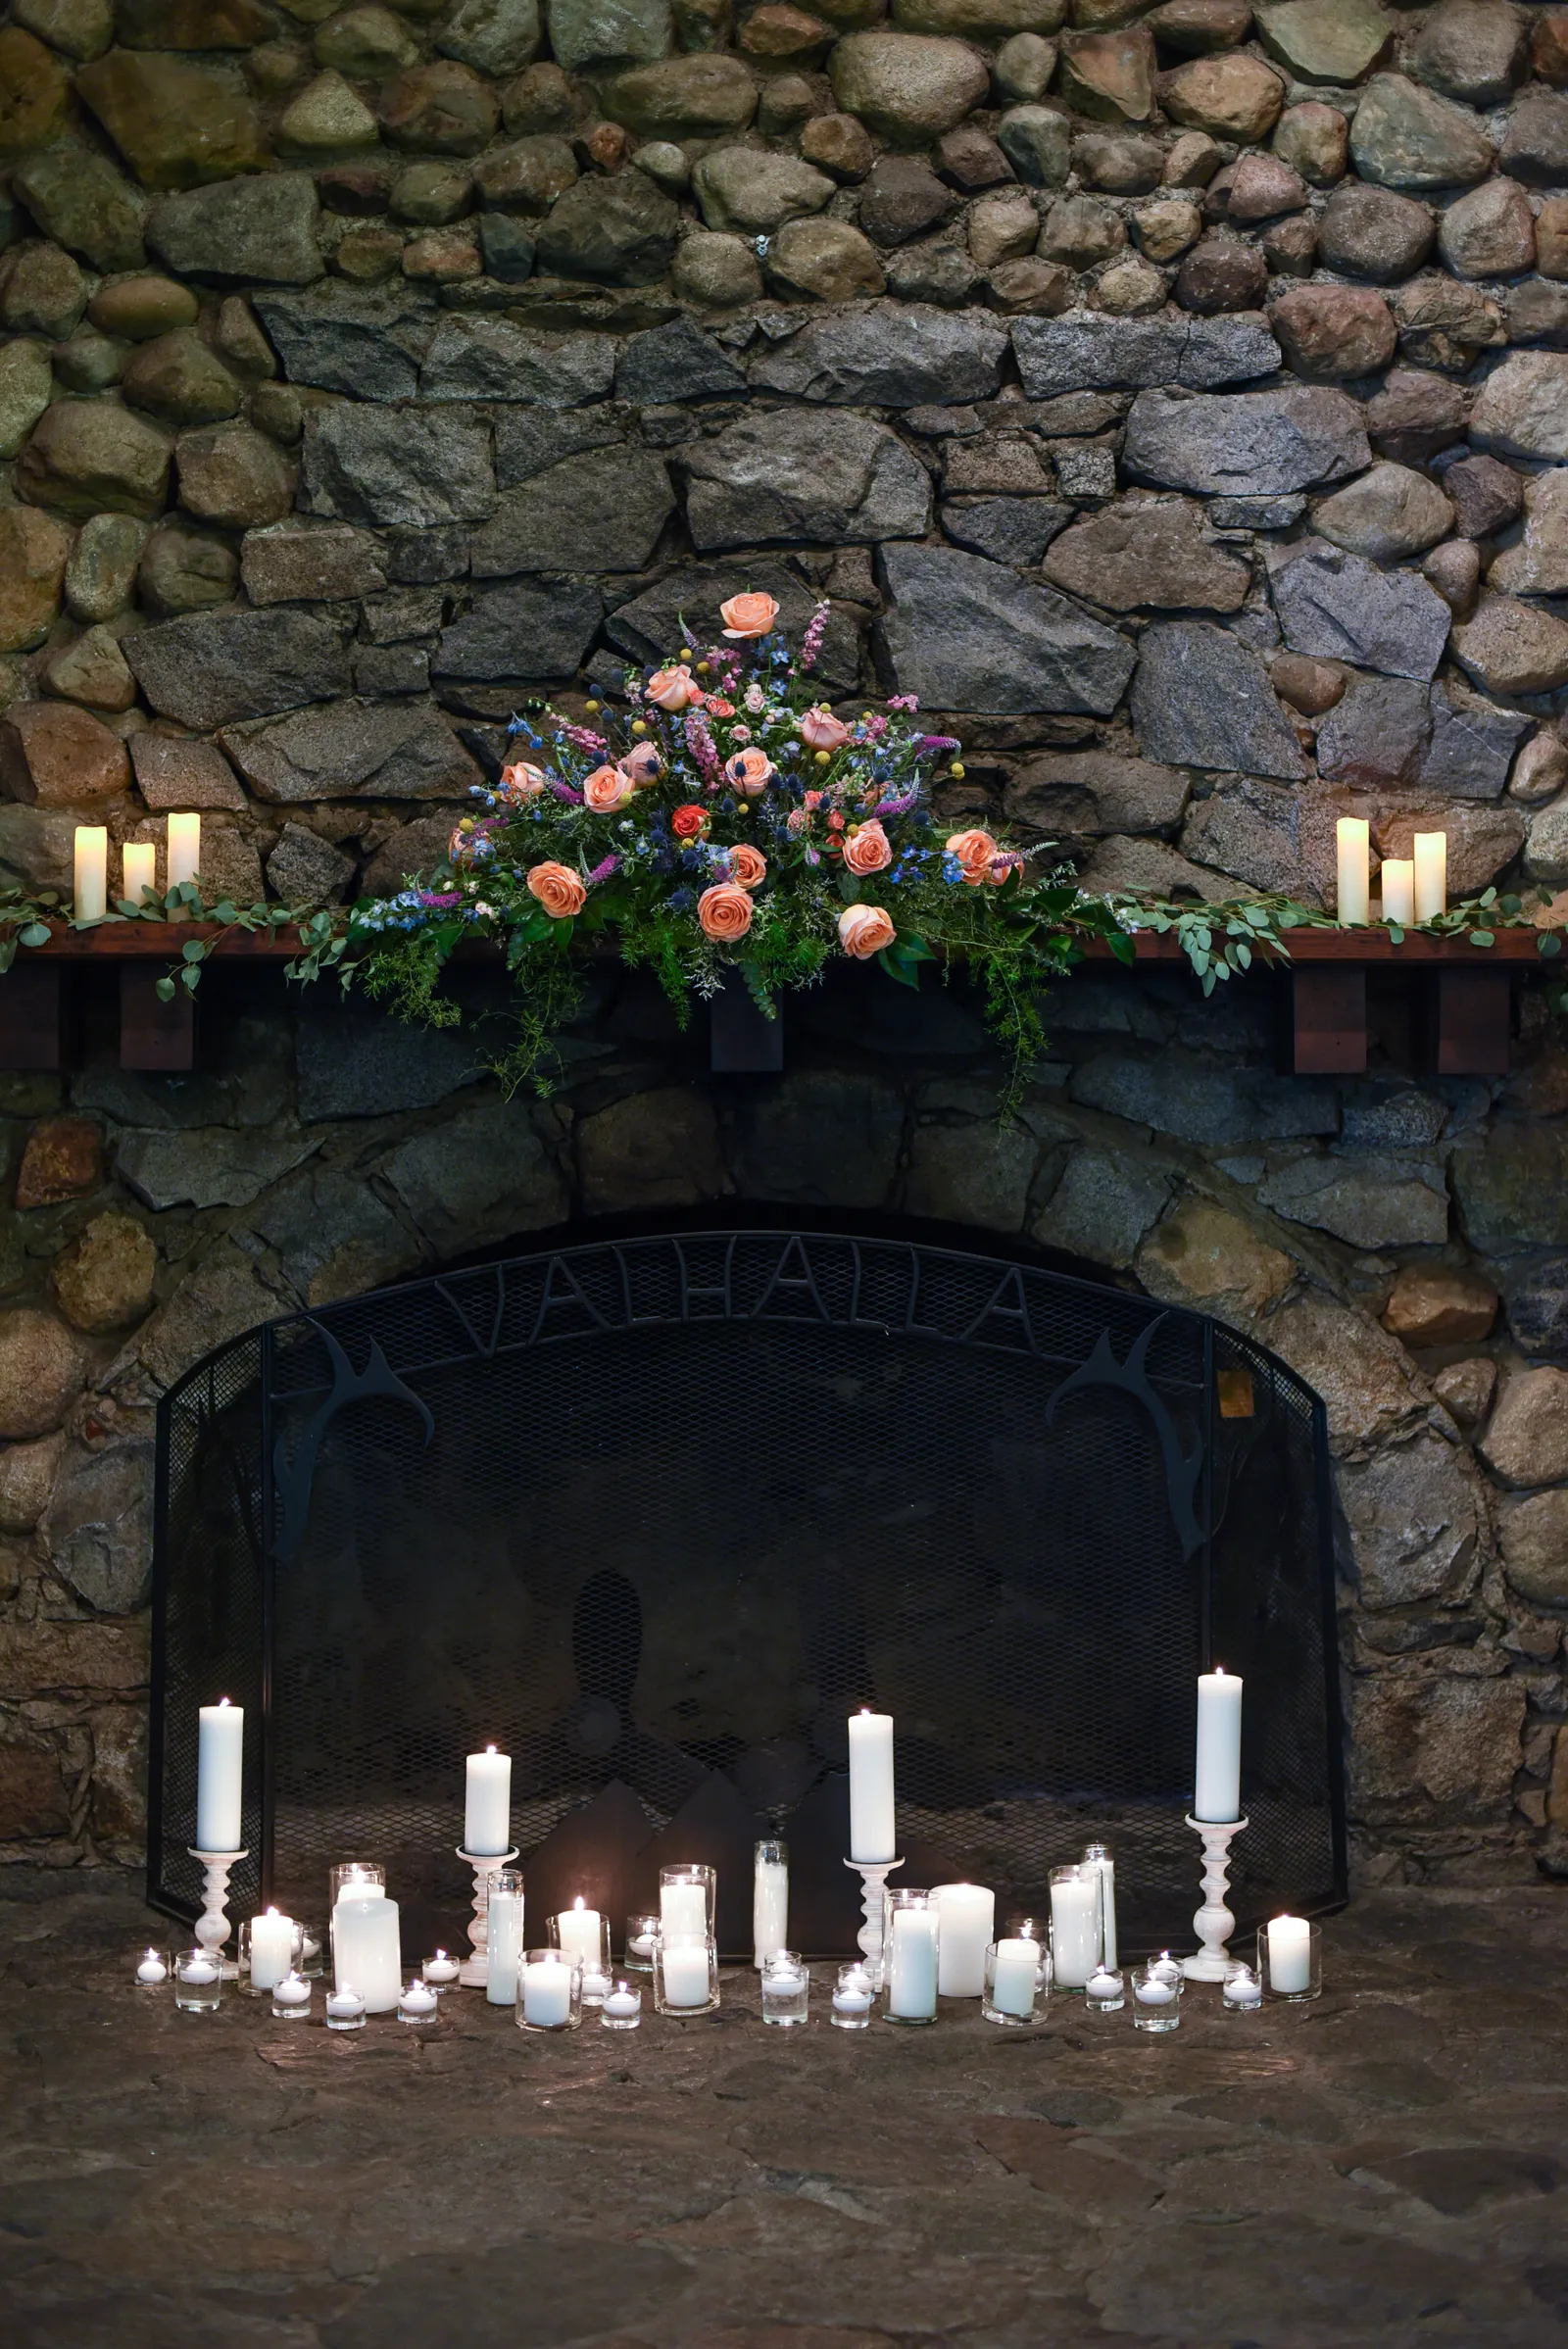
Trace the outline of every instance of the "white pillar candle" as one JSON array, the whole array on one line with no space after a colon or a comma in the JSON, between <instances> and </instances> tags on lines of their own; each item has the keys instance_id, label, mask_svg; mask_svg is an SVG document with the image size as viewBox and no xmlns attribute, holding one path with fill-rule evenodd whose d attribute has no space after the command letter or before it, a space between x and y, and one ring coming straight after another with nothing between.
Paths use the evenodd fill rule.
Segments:
<instances>
[{"instance_id":1,"label":"white pillar candle","mask_svg":"<svg viewBox=\"0 0 1568 2349\"><path fill-rule=\"evenodd\" d=\"M856 1863L878 1864L892 1861L897 1855L894 1769L893 1716L864 1709L849 1718L850 1806L851 1815L850 1857Z\"/></svg>"},{"instance_id":2,"label":"white pillar candle","mask_svg":"<svg viewBox=\"0 0 1568 2349\"><path fill-rule=\"evenodd\" d=\"M772 1952L788 1946L788 1866L786 1861L759 1857L756 1862L754 1881L754 1963L759 1969Z\"/></svg>"},{"instance_id":3,"label":"white pillar candle","mask_svg":"<svg viewBox=\"0 0 1568 2349\"><path fill-rule=\"evenodd\" d=\"M108 830L101 826L76 826L74 838L74 916L78 923L101 920L107 909Z\"/></svg>"},{"instance_id":4,"label":"white pillar candle","mask_svg":"<svg viewBox=\"0 0 1568 2349\"><path fill-rule=\"evenodd\" d=\"M1342 817L1337 821L1337 917L1341 925L1367 923L1369 910L1369 822L1363 818Z\"/></svg>"},{"instance_id":5,"label":"white pillar candle","mask_svg":"<svg viewBox=\"0 0 1568 2349\"><path fill-rule=\"evenodd\" d=\"M1084 1989L1101 1960L1101 1893L1098 1873L1084 1868L1066 1877L1057 1872L1051 1884L1054 1978L1058 1988Z\"/></svg>"},{"instance_id":6,"label":"white pillar candle","mask_svg":"<svg viewBox=\"0 0 1568 2349\"><path fill-rule=\"evenodd\" d=\"M939 1966L938 1915L936 1910L895 1909L892 1913L892 1930L888 1981L888 2011L895 2016L913 2018L932 2016L936 2011Z\"/></svg>"},{"instance_id":7,"label":"white pillar candle","mask_svg":"<svg viewBox=\"0 0 1568 2349\"><path fill-rule=\"evenodd\" d=\"M1412 847L1414 905L1416 922L1425 922L1444 913L1446 908L1446 837L1445 833L1414 833Z\"/></svg>"},{"instance_id":8,"label":"white pillar candle","mask_svg":"<svg viewBox=\"0 0 1568 2349\"><path fill-rule=\"evenodd\" d=\"M122 849L122 896L134 904L140 905L144 889L156 889L156 846L151 843L126 843Z\"/></svg>"},{"instance_id":9,"label":"white pillar candle","mask_svg":"<svg viewBox=\"0 0 1568 2349\"><path fill-rule=\"evenodd\" d=\"M1112 1973L1118 1964L1118 1943L1115 1905L1115 1873L1113 1856L1103 1846L1092 1845L1086 1851L1084 1865L1096 1871L1101 1879L1102 1932L1102 1954L1104 1967Z\"/></svg>"},{"instance_id":10,"label":"white pillar candle","mask_svg":"<svg viewBox=\"0 0 1568 2349\"><path fill-rule=\"evenodd\" d=\"M273 1988L292 1969L294 1920L270 1906L267 1911L252 1920L249 1937L251 1979L254 1989L261 1990Z\"/></svg>"},{"instance_id":11,"label":"white pillar candle","mask_svg":"<svg viewBox=\"0 0 1568 2349\"><path fill-rule=\"evenodd\" d=\"M1415 917L1413 863L1410 859L1384 858L1381 868L1382 906L1384 922L1407 927L1414 923Z\"/></svg>"},{"instance_id":12,"label":"white pillar candle","mask_svg":"<svg viewBox=\"0 0 1568 2349\"><path fill-rule=\"evenodd\" d=\"M199 872L201 852L201 817L199 813L171 813L168 818L167 875L169 888L195 880Z\"/></svg>"},{"instance_id":13,"label":"white pillar candle","mask_svg":"<svg viewBox=\"0 0 1568 2349\"><path fill-rule=\"evenodd\" d=\"M1229 1823L1240 1819L1241 1744L1244 1684L1242 1678L1218 1668L1199 1678L1196 1770L1193 1817L1206 1823Z\"/></svg>"},{"instance_id":14,"label":"white pillar candle","mask_svg":"<svg viewBox=\"0 0 1568 2349\"><path fill-rule=\"evenodd\" d=\"M1286 1915L1270 1921L1267 1930L1270 1987L1276 1992L1299 1994L1310 1989L1310 1922Z\"/></svg>"},{"instance_id":15,"label":"white pillar candle","mask_svg":"<svg viewBox=\"0 0 1568 2349\"><path fill-rule=\"evenodd\" d=\"M334 1982L338 1991L352 1985L370 2014L396 2011L403 1984L398 1905L383 1893L358 1893L340 1898L333 1913Z\"/></svg>"},{"instance_id":16,"label":"white pillar candle","mask_svg":"<svg viewBox=\"0 0 1568 2349\"><path fill-rule=\"evenodd\" d=\"M600 1912L586 1907L580 1896L570 1910L561 1913L556 1920L560 1947L566 1957L579 1959L585 1969L598 1969L602 1953L602 1921Z\"/></svg>"},{"instance_id":17,"label":"white pillar candle","mask_svg":"<svg viewBox=\"0 0 1568 2349\"><path fill-rule=\"evenodd\" d=\"M706 1938L669 1941L667 1934L661 1954L664 2003L671 2007L707 2007L710 1993L710 1965Z\"/></svg>"},{"instance_id":18,"label":"white pillar candle","mask_svg":"<svg viewBox=\"0 0 1568 2349\"><path fill-rule=\"evenodd\" d=\"M702 1882L684 1883L677 1882L661 1884L661 1928L666 1940L695 1937L706 1942L709 1930L706 1886Z\"/></svg>"},{"instance_id":19,"label":"white pillar candle","mask_svg":"<svg viewBox=\"0 0 1568 2349\"><path fill-rule=\"evenodd\" d=\"M523 1895L518 1892L498 1890L492 1886L487 1903L486 1996L488 2004L514 2005L517 1997L518 1965L522 1946Z\"/></svg>"},{"instance_id":20,"label":"white pillar candle","mask_svg":"<svg viewBox=\"0 0 1568 2349\"><path fill-rule=\"evenodd\" d=\"M986 1949L995 1937L995 1894L990 1888L965 1883L934 1887L931 1897L938 1911L939 1989L942 1996L970 1998L983 1995Z\"/></svg>"},{"instance_id":21,"label":"white pillar candle","mask_svg":"<svg viewBox=\"0 0 1568 2349\"><path fill-rule=\"evenodd\" d=\"M541 2028L558 2028L569 2022L571 2002L571 1966L563 1958L552 1957L527 1963L521 1968L521 1999L525 2021Z\"/></svg>"},{"instance_id":22,"label":"white pillar candle","mask_svg":"<svg viewBox=\"0 0 1568 2349\"><path fill-rule=\"evenodd\" d=\"M1026 2017L1034 2013L1037 1991L1040 1952L1038 1943L1028 1938L1007 1938L998 1943L993 1964L992 2004L999 2012Z\"/></svg>"},{"instance_id":23,"label":"white pillar candle","mask_svg":"<svg viewBox=\"0 0 1568 2349\"><path fill-rule=\"evenodd\" d=\"M476 1858L501 1856L511 1849L510 1829L512 1758L490 1744L483 1752L466 1756L466 1803L464 1850Z\"/></svg>"},{"instance_id":24,"label":"white pillar candle","mask_svg":"<svg viewBox=\"0 0 1568 2349\"><path fill-rule=\"evenodd\" d=\"M199 1708L196 1849L208 1852L232 1852L242 1847L242 1771L244 1711L224 1697L216 1705Z\"/></svg>"}]
</instances>

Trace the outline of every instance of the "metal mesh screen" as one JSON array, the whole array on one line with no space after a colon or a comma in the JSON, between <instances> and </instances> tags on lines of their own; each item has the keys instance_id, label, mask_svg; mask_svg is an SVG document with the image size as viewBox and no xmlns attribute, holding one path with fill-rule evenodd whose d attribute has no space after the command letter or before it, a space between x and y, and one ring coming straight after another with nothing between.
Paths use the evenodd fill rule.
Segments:
<instances>
[{"instance_id":1,"label":"metal mesh screen","mask_svg":"<svg viewBox=\"0 0 1568 2349\"><path fill-rule=\"evenodd\" d=\"M1283 1364L1202 1319L1037 1268L897 1241L757 1230L593 1244L416 1283L269 1325L192 1373L164 1405L158 1558L164 1732L154 1898L194 1906L194 1708L223 1690L258 1705L246 1814L255 1890L314 1916L333 1860L381 1857L419 1930L456 1935L467 1884L460 1862L464 1753L493 1738L514 1754L514 1822L535 1919L584 1891L618 1918L653 1894L662 1859L712 1858L721 1870L720 1940L749 1955L751 1840L776 1831L791 1840L793 1934L812 1949L852 1944L859 1884L841 1864L847 1845L846 1715L862 1702L895 1712L905 1882L968 1875L997 1885L1001 1911L1041 1905L1049 1870L1096 1833L1113 1840L1128 1941L1169 1939L1196 1905L1197 1841L1188 1829L1197 1673L1211 1654L1248 1675L1247 1835L1239 1840L1238 1908L1323 1907L1344 1893L1319 1407Z\"/></svg>"}]
</instances>

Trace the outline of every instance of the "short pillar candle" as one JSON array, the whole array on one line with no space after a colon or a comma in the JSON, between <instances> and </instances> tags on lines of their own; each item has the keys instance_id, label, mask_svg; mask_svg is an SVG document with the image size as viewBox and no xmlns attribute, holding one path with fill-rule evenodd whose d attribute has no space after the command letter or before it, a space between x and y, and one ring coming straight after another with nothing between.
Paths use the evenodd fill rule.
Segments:
<instances>
[{"instance_id":1,"label":"short pillar candle","mask_svg":"<svg viewBox=\"0 0 1568 2349\"><path fill-rule=\"evenodd\" d=\"M1384 923L1402 927L1412 925L1415 920L1414 871L1412 859L1386 858L1381 867L1382 908Z\"/></svg>"},{"instance_id":2,"label":"short pillar candle","mask_svg":"<svg viewBox=\"0 0 1568 2349\"><path fill-rule=\"evenodd\" d=\"M168 818L167 875L169 888L195 881L199 872L201 854L201 817L199 813L171 813Z\"/></svg>"},{"instance_id":3,"label":"short pillar candle","mask_svg":"<svg viewBox=\"0 0 1568 2349\"><path fill-rule=\"evenodd\" d=\"M1444 832L1414 834L1412 847L1415 921L1424 923L1440 916L1446 910L1446 837Z\"/></svg>"},{"instance_id":4,"label":"short pillar candle","mask_svg":"<svg viewBox=\"0 0 1568 2349\"><path fill-rule=\"evenodd\" d=\"M156 845L146 842L127 842L122 849L122 896L132 904L140 906L144 890L156 890Z\"/></svg>"}]
</instances>

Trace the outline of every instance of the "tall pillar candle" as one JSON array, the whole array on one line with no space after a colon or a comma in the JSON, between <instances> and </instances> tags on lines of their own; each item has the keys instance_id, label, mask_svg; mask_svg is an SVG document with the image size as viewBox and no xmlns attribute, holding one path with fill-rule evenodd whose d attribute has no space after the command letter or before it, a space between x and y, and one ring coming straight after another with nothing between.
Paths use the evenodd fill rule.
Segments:
<instances>
[{"instance_id":1,"label":"tall pillar candle","mask_svg":"<svg viewBox=\"0 0 1568 2349\"><path fill-rule=\"evenodd\" d=\"M982 1996L985 1985L985 1955L995 1933L995 1891L965 1882L935 1887L931 1896L938 1912L939 1988L943 1996L969 1998Z\"/></svg>"},{"instance_id":2,"label":"tall pillar candle","mask_svg":"<svg viewBox=\"0 0 1568 2349\"><path fill-rule=\"evenodd\" d=\"M144 889L156 890L156 848L154 844L143 842L127 842L122 849L122 896L133 905L140 905Z\"/></svg>"},{"instance_id":3,"label":"tall pillar candle","mask_svg":"<svg viewBox=\"0 0 1568 2349\"><path fill-rule=\"evenodd\" d=\"M475 1858L500 1856L511 1848L510 1829L512 1757L499 1752L493 1743L482 1752L466 1756L464 1850Z\"/></svg>"},{"instance_id":4,"label":"tall pillar candle","mask_svg":"<svg viewBox=\"0 0 1568 2349\"><path fill-rule=\"evenodd\" d=\"M224 1697L216 1705L199 1708L196 1849L209 1852L229 1852L241 1849L244 1711Z\"/></svg>"},{"instance_id":5,"label":"tall pillar candle","mask_svg":"<svg viewBox=\"0 0 1568 2349\"><path fill-rule=\"evenodd\" d=\"M1369 910L1369 822L1363 818L1342 817L1337 821L1337 917L1341 925L1362 925L1367 922Z\"/></svg>"},{"instance_id":6,"label":"tall pillar candle","mask_svg":"<svg viewBox=\"0 0 1568 2349\"><path fill-rule=\"evenodd\" d=\"M1244 1680L1218 1668L1199 1678L1197 1745L1193 1817L1200 1822L1223 1825L1239 1820L1243 1697Z\"/></svg>"},{"instance_id":7,"label":"tall pillar candle","mask_svg":"<svg viewBox=\"0 0 1568 2349\"><path fill-rule=\"evenodd\" d=\"M339 1899L331 1916L335 1989L351 1987L362 1997L368 2013L394 2012L402 1990L402 1973L399 1908L383 1891L375 1895L352 1894Z\"/></svg>"},{"instance_id":8,"label":"tall pillar candle","mask_svg":"<svg viewBox=\"0 0 1568 2349\"><path fill-rule=\"evenodd\" d=\"M101 826L76 826L74 835L74 916L77 924L102 920L107 910L108 830Z\"/></svg>"},{"instance_id":9,"label":"tall pillar candle","mask_svg":"<svg viewBox=\"0 0 1568 2349\"><path fill-rule=\"evenodd\" d=\"M201 857L201 817L199 813L171 813L168 818L167 875L169 888L197 879Z\"/></svg>"},{"instance_id":10,"label":"tall pillar candle","mask_svg":"<svg viewBox=\"0 0 1568 2349\"><path fill-rule=\"evenodd\" d=\"M853 1862L876 1865L892 1861L898 1855L894 1776L894 1725L892 1716L864 1709L849 1718L850 1806L850 1856Z\"/></svg>"},{"instance_id":11,"label":"tall pillar candle","mask_svg":"<svg viewBox=\"0 0 1568 2349\"><path fill-rule=\"evenodd\" d=\"M1416 921L1412 859L1385 858L1381 867L1382 909L1384 922L1408 927Z\"/></svg>"},{"instance_id":12,"label":"tall pillar candle","mask_svg":"<svg viewBox=\"0 0 1568 2349\"><path fill-rule=\"evenodd\" d=\"M519 1964L523 1949L523 1880L519 1871L503 1869L491 1878L487 1904L486 1997L488 2003L514 2007L517 1995Z\"/></svg>"},{"instance_id":13,"label":"tall pillar candle","mask_svg":"<svg viewBox=\"0 0 1568 2349\"><path fill-rule=\"evenodd\" d=\"M1098 1872L1084 1866L1053 1870L1051 1882L1052 1941L1054 1983L1061 1989L1083 1989L1101 1963L1101 1889Z\"/></svg>"},{"instance_id":14,"label":"tall pillar candle","mask_svg":"<svg viewBox=\"0 0 1568 2349\"><path fill-rule=\"evenodd\" d=\"M935 2015L938 1990L939 1963L939 1919L936 1910L892 1909L892 1927L886 2010L895 2017L916 2019Z\"/></svg>"},{"instance_id":15,"label":"tall pillar candle","mask_svg":"<svg viewBox=\"0 0 1568 2349\"><path fill-rule=\"evenodd\" d=\"M786 1847L781 1841L767 1839L755 1845L754 1898L754 1965L760 1969L772 1952L788 1947L789 1880Z\"/></svg>"},{"instance_id":16,"label":"tall pillar candle","mask_svg":"<svg viewBox=\"0 0 1568 2349\"><path fill-rule=\"evenodd\" d=\"M1415 833L1412 844L1414 909L1416 922L1426 922L1443 914L1446 908L1446 834L1437 833Z\"/></svg>"}]
</instances>

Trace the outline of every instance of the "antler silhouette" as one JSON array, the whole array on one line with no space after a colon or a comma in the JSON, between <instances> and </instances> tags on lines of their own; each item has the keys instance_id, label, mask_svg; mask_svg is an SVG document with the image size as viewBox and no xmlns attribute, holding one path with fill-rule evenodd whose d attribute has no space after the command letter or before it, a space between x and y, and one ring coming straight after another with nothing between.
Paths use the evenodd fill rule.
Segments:
<instances>
[{"instance_id":1,"label":"antler silhouette","mask_svg":"<svg viewBox=\"0 0 1568 2349\"><path fill-rule=\"evenodd\" d=\"M1131 1346L1125 1363L1118 1364L1111 1348L1108 1332L1102 1329L1088 1359L1054 1392L1045 1415L1048 1427L1054 1424L1057 1405L1074 1391L1095 1386L1108 1386L1129 1394L1147 1409L1153 1424L1164 1463L1169 1503L1185 1562L1202 1545L1204 1535L1193 1504L1204 1458L1201 1436L1191 1455L1183 1452L1172 1416L1148 1376L1147 1355L1152 1337L1169 1316L1162 1314L1144 1328Z\"/></svg>"},{"instance_id":2,"label":"antler silhouette","mask_svg":"<svg viewBox=\"0 0 1568 2349\"><path fill-rule=\"evenodd\" d=\"M273 1552L280 1561L291 1558L303 1535L310 1505L315 1468L322 1437L337 1412L352 1401L381 1395L404 1401L419 1414L424 1424L426 1446L434 1437L434 1418L427 1405L388 1366L378 1341L371 1342L363 1372L355 1370L342 1346L325 1327L312 1319L311 1325L326 1349L334 1377L330 1393L305 1426L292 1461L286 1456L281 1436L273 1446L273 1473L280 1503L279 1528Z\"/></svg>"}]
</instances>

